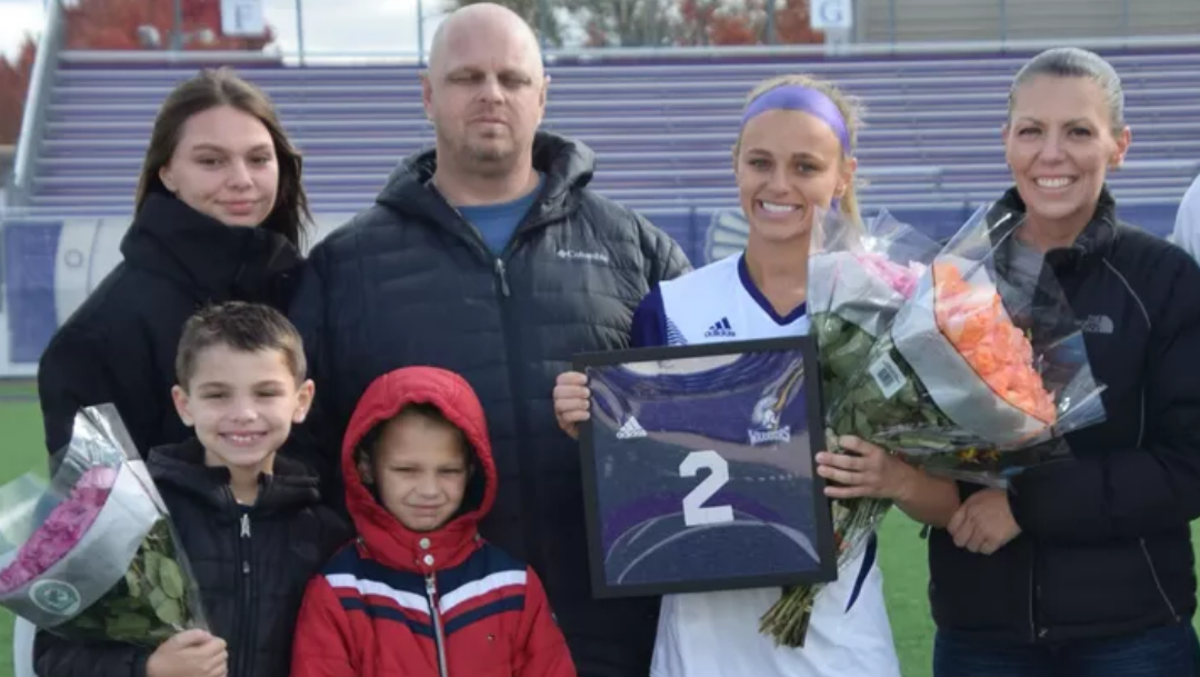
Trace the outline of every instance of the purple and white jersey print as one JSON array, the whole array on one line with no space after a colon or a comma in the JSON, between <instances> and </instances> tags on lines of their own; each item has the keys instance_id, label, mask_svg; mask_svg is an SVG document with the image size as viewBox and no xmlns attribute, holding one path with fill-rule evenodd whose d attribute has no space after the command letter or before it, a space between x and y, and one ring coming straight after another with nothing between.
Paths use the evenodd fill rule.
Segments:
<instances>
[{"instance_id":1,"label":"purple and white jersey print","mask_svg":"<svg viewBox=\"0 0 1200 677\"><path fill-rule=\"evenodd\" d=\"M809 411L804 389L806 365L800 349L791 352L753 353L716 357L685 357L598 369L590 375L594 415L593 447L598 483L598 505L606 531L601 536L606 581L611 585L687 583L703 587L738 579L820 571L813 497L812 456L807 434Z\"/></svg>"}]
</instances>

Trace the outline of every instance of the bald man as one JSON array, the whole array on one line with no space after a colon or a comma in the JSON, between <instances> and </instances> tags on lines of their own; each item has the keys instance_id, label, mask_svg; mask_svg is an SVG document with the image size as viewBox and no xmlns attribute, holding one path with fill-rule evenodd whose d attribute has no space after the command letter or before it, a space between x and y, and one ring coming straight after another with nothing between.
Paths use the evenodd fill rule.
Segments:
<instances>
[{"instance_id":1,"label":"bald man","mask_svg":"<svg viewBox=\"0 0 1200 677\"><path fill-rule=\"evenodd\" d=\"M555 423L551 400L555 375L569 368L573 353L625 348L633 310L654 284L691 268L677 244L640 216L587 189L595 159L584 143L537 130L545 112L548 83L534 33L516 14L496 5L477 3L454 12L440 26L422 82L425 109L436 131L436 146L402 161L372 205L314 247L292 316L304 335L319 393L310 426L326 456L327 493L336 492L340 437L360 394L373 379L397 367L422 364L444 367L462 374L477 391L485 409L499 475L499 496L481 530L484 536L532 565L542 578L581 675L592 677L646 677L656 628L658 599L594 601L590 595L578 449ZM456 558L431 542L432 570L440 569L439 557ZM409 564L423 561L423 553L397 552ZM505 613L486 606L478 614Z\"/></svg>"}]
</instances>

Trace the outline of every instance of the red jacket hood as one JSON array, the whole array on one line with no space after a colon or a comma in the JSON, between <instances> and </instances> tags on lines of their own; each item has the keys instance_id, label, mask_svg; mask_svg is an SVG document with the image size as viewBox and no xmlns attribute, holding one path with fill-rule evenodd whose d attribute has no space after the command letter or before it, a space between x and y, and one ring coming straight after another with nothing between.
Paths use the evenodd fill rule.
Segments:
<instances>
[{"instance_id":1,"label":"red jacket hood","mask_svg":"<svg viewBox=\"0 0 1200 677\"><path fill-rule=\"evenodd\" d=\"M431 367L408 367L392 371L374 380L361 397L351 418L343 441L342 464L348 509L357 529L361 543L371 558L395 569L429 572L461 563L479 544L478 523L491 510L497 490L497 476L481 403L467 381L453 372ZM462 430L474 451L484 483L482 499L475 509L457 516L435 532L415 532L405 527L382 506L361 480L355 459L355 451L359 443L372 429L395 416L408 404L429 403L441 410L448 420Z\"/></svg>"}]
</instances>

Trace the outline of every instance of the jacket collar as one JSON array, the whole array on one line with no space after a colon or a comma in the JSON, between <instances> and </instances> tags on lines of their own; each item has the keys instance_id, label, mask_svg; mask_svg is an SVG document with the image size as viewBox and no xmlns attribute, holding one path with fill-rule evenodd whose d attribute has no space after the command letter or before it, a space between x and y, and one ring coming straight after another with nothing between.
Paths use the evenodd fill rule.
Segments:
<instances>
[{"instance_id":1,"label":"jacket collar","mask_svg":"<svg viewBox=\"0 0 1200 677\"><path fill-rule=\"evenodd\" d=\"M1116 203L1107 186L1103 186L1094 213L1087 225L1071 246L1049 251L1046 255L1048 261L1057 269L1063 266L1078 267L1093 257L1104 257L1111 251L1117 232ZM991 227L990 234L994 243L1009 236L1025 220L1026 206L1016 187L1012 187L992 206L987 215L987 220Z\"/></svg>"},{"instance_id":2,"label":"jacket collar","mask_svg":"<svg viewBox=\"0 0 1200 677\"><path fill-rule=\"evenodd\" d=\"M263 302L278 306L288 302L301 256L297 248L280 234L261 228L228 226L193 209L172 195L156 192L149 195L122 241L121 251L128 265L146 270L171 280L200 302L235 299Z\"/></svg>"},{"instance_id":3,"label":"jacket collar","mask_svg":"<svg viewBox=\"0 0 1200 677\"><path fill-rule=\"evenodd\" d=\"M227 520L237 519L236 503L229 485L232 477L225 467L209 467L204 464L205 449L194 436L182 443L155 448L149 455L148 468L156 483L172 487L216 509L215 513ZM319 505L320 501L317 478L312 476L301 464L276 454L273 475L260 474L258 499L253 507L255 513L268 514Z\"/></svg>"},{"instance_id":4,"label":"jacket collar","mask_svg":"<svg viewBox=\"0 0 1200 677\"><path fill-rule=\"evenodd\" d=\"M587 186L593 176L595 157L593 151L581 142L547 132L538 132L534 138L532 161L534 169L546 176L541 191L522 225L544 224L568 217L578 206L578 192ZM428 148L406 158L390 175L376 202L408 218L436 225L467 239L474 238L468 226L453 206L446 201L430 182L436 169L436 149Z\"/></svg>"},{"instance_id":5,"label":"jacket collar","mask_svg":"<svg viewBox=\"0 0 1200 677\"><path fill-rule=\"evenodd\" d=\"M456 374L432 367L410 367L395 370L377 378L364 392L351 418L343 441L342 466L348 509L358 531L360 547L373 559L393 569L419 572L424 575L462 563L481 543L477 525L490 510L496 496L497 478L482 406L467 382ZM447 524L431 532L416 532L405 527L378 501L373 490L363 482L358 470L356 453L363 439L406 406L415 402L435 405L448 420L463 431L474 453L477 466L459 511Z\"/></svg>"}]
</instances>

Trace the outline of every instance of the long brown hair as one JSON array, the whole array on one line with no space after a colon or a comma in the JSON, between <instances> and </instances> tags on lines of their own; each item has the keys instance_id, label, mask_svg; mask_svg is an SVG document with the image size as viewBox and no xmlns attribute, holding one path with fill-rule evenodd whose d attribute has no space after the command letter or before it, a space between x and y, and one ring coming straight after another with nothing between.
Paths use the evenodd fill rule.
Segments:
<instances>
[{"instance_id":1,"label":"long brown hair","mask_svg":"<svg viewBox=\"0 0 1200 677\"><path fill-rule=\"evenodd\" d=\"M299 248L312 218L302 180L302 157L284 131L271 101L264 92L235 74L230 68L206 69L176 87L165 100L156 118L136 191L135 212L140 212L151 192L167 193L160 177L160 170L169 163L179 143L184 125L192 116L219 106L229 106L257 118L265 127L272 138L279 168L278 190L274 207L260 227L280 234Z\"/></svg>"}]
</instances>

